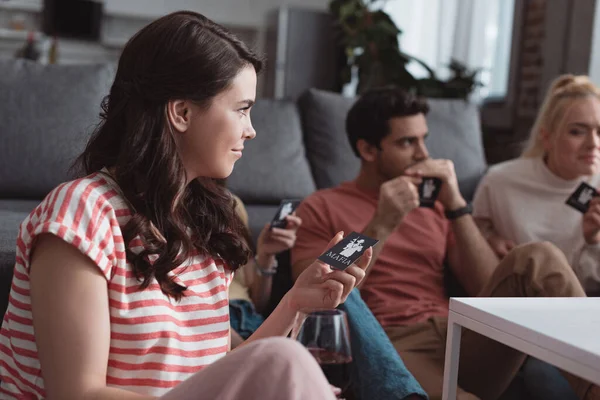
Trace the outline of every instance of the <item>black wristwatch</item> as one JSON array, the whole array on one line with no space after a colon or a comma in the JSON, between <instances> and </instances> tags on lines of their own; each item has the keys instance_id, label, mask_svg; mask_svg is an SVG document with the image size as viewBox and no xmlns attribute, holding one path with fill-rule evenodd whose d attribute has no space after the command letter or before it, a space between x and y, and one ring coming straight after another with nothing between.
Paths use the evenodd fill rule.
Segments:
<instances>
[{"instance_id":1,"label":"black wristwatch","mask_svg":"<svg viewBox=\"0 0 600 400\"><path fill-rule=\"evenodd\" d=\"M459 208L455 210L445 211L445 215L447 219L452 220L456 219L463 216L467 214L472 214L472 206L468 203L466 206Z\"/></svg>"}]
</instances>

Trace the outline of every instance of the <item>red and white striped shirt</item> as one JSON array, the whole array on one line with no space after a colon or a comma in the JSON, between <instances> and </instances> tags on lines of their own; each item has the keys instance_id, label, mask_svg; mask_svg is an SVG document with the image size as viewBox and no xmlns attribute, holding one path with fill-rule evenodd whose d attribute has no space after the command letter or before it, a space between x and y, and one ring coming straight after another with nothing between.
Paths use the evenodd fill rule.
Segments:
<instances>
[{"instance_id":1,"label":"red and white striped shirt","mask_svg":"<svg viewBox=\"0 0 600 400\"><path fill-rule=\"evenodd\" d=\"M62 184L51 192L21 225L17 243L16 262L9 303L0 332L0 398L43 399L45 395L32 322L29 273L32 244L36 236L42 233L52 233L77 248L95 262L106 278L109 296L111 335L107 377L107 385L145 394L159 396L204 367L224 356L228 348L229 332L229 318L227 288L232 277L221 261L196 254L171 273L179 283L188 288L180 302L173 301L162 293L156 281L143 291L139 290L139 281L133 276L131 264L126 261L124 240L121 229L131 217L131 212L115 182L98 172L85 178ZM133 252L139 252L142 248L141 240L135 240L129 245Z\"/></svg>"}]
</instances>

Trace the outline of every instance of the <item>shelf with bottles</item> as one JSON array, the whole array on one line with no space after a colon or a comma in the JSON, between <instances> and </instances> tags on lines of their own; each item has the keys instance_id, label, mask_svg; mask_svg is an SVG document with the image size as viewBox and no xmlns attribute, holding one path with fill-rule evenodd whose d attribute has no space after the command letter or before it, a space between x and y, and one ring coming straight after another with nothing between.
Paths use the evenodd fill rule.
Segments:
<instances>
[{"instance_id":1,"label":"shelf with bottles","mask_svg":"<svg viewBox=\"0 0 600 400\"><path fill-rule=\"evenodd\" d=\"M24 41L28 39L30 32L34 33L33 34L33 39L37 41L38 40L44 40L47 36L42 32L37 31L21 30L17 30L4 28L0 28L0 39L7 40Z\"/></svg>"}]
</instances>

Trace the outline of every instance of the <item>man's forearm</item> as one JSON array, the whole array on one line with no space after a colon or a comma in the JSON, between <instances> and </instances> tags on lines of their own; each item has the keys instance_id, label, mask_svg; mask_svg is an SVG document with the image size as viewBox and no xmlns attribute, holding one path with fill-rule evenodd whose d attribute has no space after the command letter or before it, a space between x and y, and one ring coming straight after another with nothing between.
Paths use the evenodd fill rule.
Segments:
<instances>
[{"instance_id":1,"label":"man's forearm","mask_svg":"<svg viewBox=\"0 0 600 400\"><path fill-rule=\"evenodd\" d=\"M272 288L273 276L255 276L253 284L251 287L250 292L251 298L256 310L260 313L265 309L269 301Z\"/></svg>"},{"instance_id":2,"label":"man's forearm","mask_svg":"<svg viewBox=\"0 0 600 400\"><path fill-rule=\"evenodd\" d=\"M267 256L265 257L258 257L259 265L255 265L254 260L246 273L250 273L254 274L251 287L250 285L250 293L253 304L258 312L262 312L267 305L271 294L273 277L260 275L254 268L264 268L273 264L274 256Z\"/></svg>"},{"instance_id":3,"label":"man's forearm","mask_svg":"<svg viewBox=\"0 0 600 400\"><path fill-rule=\"evenodd\" d=\"M473 218L469 215L465 215L452 221L452 228L455 236L458 253L458 260L455 261L460 265L452 265L455 272L459 275L459 279L469 294L475 295L480 291L490 278L499 260L489 245L487 241L480 232Z\"/></svg>"},{"instance_id":4,"label":"man's forearm","mask_svg":"<svg viewBox=\"0 0 600 400\"><path fill-rule=\"evenodd\" d=\"M376 263L379 256L384 246L386 241L392 232L396 227L390 227L382 223L376 219L373 219L361 233L372 238L379 240L379 241L373 248L373 255L371 261L369 265L365 271L365 276L361 283L356 287L360 288L366 281L374 264Z\"/></svg>"}]
</instances>

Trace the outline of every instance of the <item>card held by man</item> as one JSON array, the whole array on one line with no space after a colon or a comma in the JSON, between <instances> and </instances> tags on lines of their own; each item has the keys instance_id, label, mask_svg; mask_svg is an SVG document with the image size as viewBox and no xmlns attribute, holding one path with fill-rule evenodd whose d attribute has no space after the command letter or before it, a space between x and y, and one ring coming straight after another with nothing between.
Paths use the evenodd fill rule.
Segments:
<instances>
[{"instance_id":1,"label":"card held by man","mask_svg":"<svg viewBox=\"0 0 600 400\"><path fill-rule=\"evenodd\" d=\"M435 201L436 201L442 186L442 179L435 177L423 177L421 183L418 188L420 204L420 207L435 208Z\"/></svg>"},{"instance_id":2,"label":"card held by man","mask_svg":"<svg viewBox=\"0 0 600 400\"><path fill-rule=\"evenodd\" d=\"M590 203L593 198L600 195L595 188L584 182L583 181L568 199L565 203L583 213L587 212Z\"/></svg>"},{"instance_id":3,"label":"card held by man","mask_svg":"<svg viewBox=\"0 0 600 400\"><path fill-rule=\"evenodd\" d=\"M287 225L286 216L291 214L294 212L301 202L301 200L297 199L285 199L282 200L278 209L271 223L271 227L281 228L285 228Z\"/></svg>"},{"instance_id":4,"label":"card held by man","mask_svg":"<svg viewBox=\"0 0 600 400\"><path fill-rule=\"evenodd\" d=\"M338 243L321 255L318 259L328 264L333 268L340 270L344 270L347 268L361 256L368 248L373 246L378 243L378 240L369 237L356 232L352 232Z\"/></svg>"}]
</instances>

